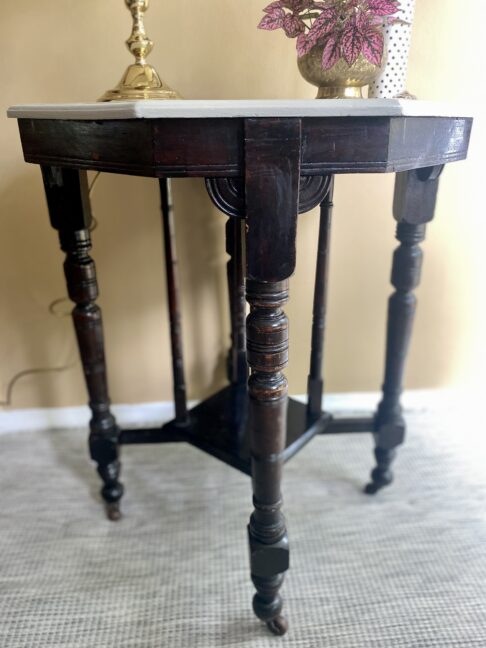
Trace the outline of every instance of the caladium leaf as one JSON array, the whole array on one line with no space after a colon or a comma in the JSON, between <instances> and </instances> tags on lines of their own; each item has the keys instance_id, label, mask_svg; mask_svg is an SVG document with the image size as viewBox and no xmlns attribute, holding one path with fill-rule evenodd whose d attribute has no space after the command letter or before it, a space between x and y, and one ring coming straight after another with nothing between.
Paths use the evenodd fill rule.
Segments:
<instances>
[{"instance_id":1,"label":"caladium leaf","mask_svg":"<svg viewBox=\"0 0 486 648\"><path fill-rule=\"evenodd\" d=\"M363 35L363 43L362 48L363 54L368 61L377 66L380 66L382 62L384 47L384 38L382 33L370 27Z\"/></svg>"},{"instance_id":2,"label":"caladium leaf","mask_svg":"<svg viewBox=\"0 0 486 648\"><path fill-rule=\"evenodd\" d=\"M284 19L283 24L283 28L286 34L290 38L295 38L301 33L305 32L305 23L296 16L292 14L287 14Z\"/></svg>"},{"instance_id":3,"label":"caladium leaf","mask_svg":"<svg viewBox=\"0 0 486 648\"><path fill-rule=\"evenodd\" d=\"M362 50L364 38L362 32L358 28L355 22L352 22L344 31L342 35L342 49L343 57L349 66L352 66L358 58Z\"/></svg>"},{"instance_id":4,"label":"caladium leaf","mask_svg":"<svg viewBox=\"0 0 486 648\"><path fill-rule=\"evenodd\" d=\"M322 64L323 69L327 70L332 68L340 59L342 55L342 51L340 39L340 35L336 33L330 33L326 38L325 44L323 49Z\"/></svg>"},{"instance_id":5,"label":"caladium leaf","mask_svg":"<svg viewBox=\"0 0 486 648\"><path fill-rule=\"evenodd\" d=\"M396 0L367 0L367 6L370 12L378 16L384 16L396 14L399 9L399 2Z\"/></svg>"},{"instance_id":6,"label":"caladium leaf","mask_svg":"<svg viewBox=\"0 0 486 648\"><path fill-rule=\"evenodd\" d=\"M263 17L258 26L259 29L268 30L275 30L283 27L283 24L285 16L285 12L281 9L277 8L268 13Z\"/></svg>"}]
</instances>

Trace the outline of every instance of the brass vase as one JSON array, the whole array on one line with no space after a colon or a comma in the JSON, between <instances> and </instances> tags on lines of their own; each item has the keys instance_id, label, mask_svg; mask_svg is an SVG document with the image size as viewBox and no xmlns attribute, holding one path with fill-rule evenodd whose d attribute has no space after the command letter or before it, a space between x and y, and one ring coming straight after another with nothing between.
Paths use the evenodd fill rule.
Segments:
<instances>
[{"instance_id":1,"label":"brass vase","mask_svg":"<svg viewBox=\"0 0 486 648\"><path fill-rule=\"evenodd\" d=\"M344 59L340 59L332 68L325 70L322 66L322 61L324 45L317 45L305 55L298 59L298 67L301 74L306 81L318 87L318 93L316 98L321 99L352 98L350 99L364 98L363 90L377 78L385 64L385 54L379 67L370 62L361 54L353 65L349 66Z\"/></svg>"}]
</instances>

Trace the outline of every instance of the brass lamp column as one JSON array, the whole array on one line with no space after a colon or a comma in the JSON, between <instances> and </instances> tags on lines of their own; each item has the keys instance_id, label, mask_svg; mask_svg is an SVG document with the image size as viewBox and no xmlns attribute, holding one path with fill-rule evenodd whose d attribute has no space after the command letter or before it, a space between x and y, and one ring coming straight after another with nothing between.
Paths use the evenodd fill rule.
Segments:
<instances>
[{"instance_id":1,"label":"brass lamp column","mask_svg":"<svg viewBox=\"0 0 486 648\"><path fill-rule=\"evenodd\" d=\"M158 99L181 99L180 95L161 80L154 67L146 62L146 58L153 48L153 43L146 34L144 23L144 15L149 6L149 0L125 0L125 4L132 14L133 22L132 32L126 43L129 50L137 61L128 67L119 84L113 89L106 92L98 101L129 100Z\"/></svg>"}]
</instances>

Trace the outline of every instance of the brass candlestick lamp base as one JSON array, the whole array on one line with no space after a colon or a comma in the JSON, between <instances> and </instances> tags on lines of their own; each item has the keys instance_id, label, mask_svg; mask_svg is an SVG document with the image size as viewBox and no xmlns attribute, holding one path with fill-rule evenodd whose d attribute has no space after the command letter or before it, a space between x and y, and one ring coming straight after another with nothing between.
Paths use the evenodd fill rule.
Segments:
<instances>
[{"instance_id":1,"label":"brass candlestick lamp base","mask_svg":"<svg viewBox=\"0 0 486 648\"><path fill-rule=\"evenodd\" d=\"M181 99L182 97L175 91L162 81L153 66L146 64L139 64L137 63L129 66L119 84L113 89L106 92L99 100L103 102L118 100L162 99Z\"/></svg>"},{"instance_id":2,"label":"brass candlestick lamp base","mask_svg":"<svg viewBox=\"0 0 486 648\"><path fill-rule=\"evenodd\" d=\"M113 89L106 92L98 101L104 102L111 101L150 99L182 99L180 95L161 80L155 68L146 62L146 58L153 48L153 43L147 36L144 25L144 14L149 5L149 0L124 0L133 17L132 34L126 42L129 51L135 56L136 62L128 67L119 84Z\"/></svg>"}]
</instances>

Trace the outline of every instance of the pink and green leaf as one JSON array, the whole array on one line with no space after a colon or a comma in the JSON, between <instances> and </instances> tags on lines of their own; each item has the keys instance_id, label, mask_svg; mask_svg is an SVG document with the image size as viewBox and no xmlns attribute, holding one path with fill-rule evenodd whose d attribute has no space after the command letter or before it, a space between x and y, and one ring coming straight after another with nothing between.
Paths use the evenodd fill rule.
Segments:
<instances>
[{"instance_id":1,"label":"pink and green leaf","mask_svg":"<svg viewBox=\"0 0 486 648\"><path fill-rule=\"evenodd\" d=\"M283 9L274 9L271 13L269 12L263 17L258 26L259 29L268 30L275 30L283 27L283 24L285 16Z\"/></svg>"},{"instance_id":2,"label":"pink and green leaf","mask_svg":"<svg viewBox=\"0 0 486 648\"><path fill-rule=\"evenodd\" d=\"M398 0L367 0L367 6L370 12L371 13L378 16L383 16L392 15L398 12L400 6Z\"/></svg>"},{"instance_id":3,"label":"pink and green leaf","mask_svg":"<svg viewBox=\"0 0 486 648\"><path fill-rule=\"evenodd\" d=\"M375 29L369 28L363 35L363 44L362 49L364 57L370 62L376 66L380 66L382 62L384 49L384 39L383 34Z\"/></svg>"},{"instance_id":4,"label":"pink and green leaf","mask_svg":"<svg viewBox=\"0 0 486 648\"><path fill-rule=\"evenodd\" d=\"M275 12L276 10L283 9L284 4L283 0L278 0L273 2L263 9L264 12L267 13L271 14Z\"/></svg>"},{"instance_id":5,"label":"pink and green leaf","mask_svg":"<svg viewBox=\"0 0 486 648\"><path fill-rule=\"evenodd\" d=\"M297 49L298 57L300 58L307 54L316 44L316 42L309 32L305 33L301 33L298 37L297 40Z\"/></svg>"},{"instance_id":6,"label":"pink and green leaf","mask_svg":"<svg viewBox=\"0 0 486 648\"><path fill-rule=\"evenodd\" d=\"M312 0L282 0L282 6L290 10L293 14L297 15L301 12L310 8L313 3Z\"/></svg>"},{"instance_id":7,"label":"pink and green leaf","mask_svg":"<svg viewBox=\"0 0 486 648\"><path fill-rule=\"evenodd\" d=\"M286 34L290 38L296 38L297 36L305 31L305 23L301 19L296 16L292 14L287 14L283 21L283 28Z\"/></svg>"},{"instance_id":8,"label":"pink and green leaf","mask_svg":"<svg viewBox=\"0 0 486 648\"><path fill-rule=\"evenodd\" d=\"M332 33L327 36L324 47L323 51L322 62L322 66L324 70L328 70L332 68L340 59L342 55L340 37L337 33Z\"/></svg>"},{"instance_id":9,"label":"pink and green leaf","mask_svg":"<svg viewBox=\"0 0 486 648\"><path fill-rule=\"evenodd\" d=\"M335 10L331 8L328 8L320 14L320 15L313 23L309 31L309 35L316 43L321 38L334 30L335 30L337 24L338 16Z\"/></svg>"},{"instance_id":10,"label":"pink and green leaf","mask_svg":"<svg viewBox=\"0 0 486 648\"><path fill-rule=\"evenodd\" d=\"M364 38L362 33L354 23L349 25L342 34L342 49L343 57L349 66L353 65L356 61L361 53L363 46Z\"/></svg>"},{"instance_id":11,"label":"pink and green leaf","mask_svg":"<svg viewBox=\"0 0 486 648\"><path fill-rule=\"evenodd\" d=\"M257 27L267 30L283 29L289 38L297 38L297 56L302 57L318 45L324 45L322 61L323 69L330 69L343 57L349 66L353 65L361 54L373 64L379 66L382 62L384 46L383 26L397 22L403 22L395 15L400 9L399 0L274 0L263 9L265 15Z\"/></svg>"},{"instance_id":12,"label":"pink and green leaf","mask_svg":"<svg viewBox=\"0 0 486 648\"><path fill-rule=\"evenodd\" d=\"M373 17L369 15L369 14L362 10L358 9L358 11L355 15L351 16L347 23L347 26L352 26L356 28L360 31L363 31L367 29L372 21L373 21Z\"/></svg>"}]
</instances>

